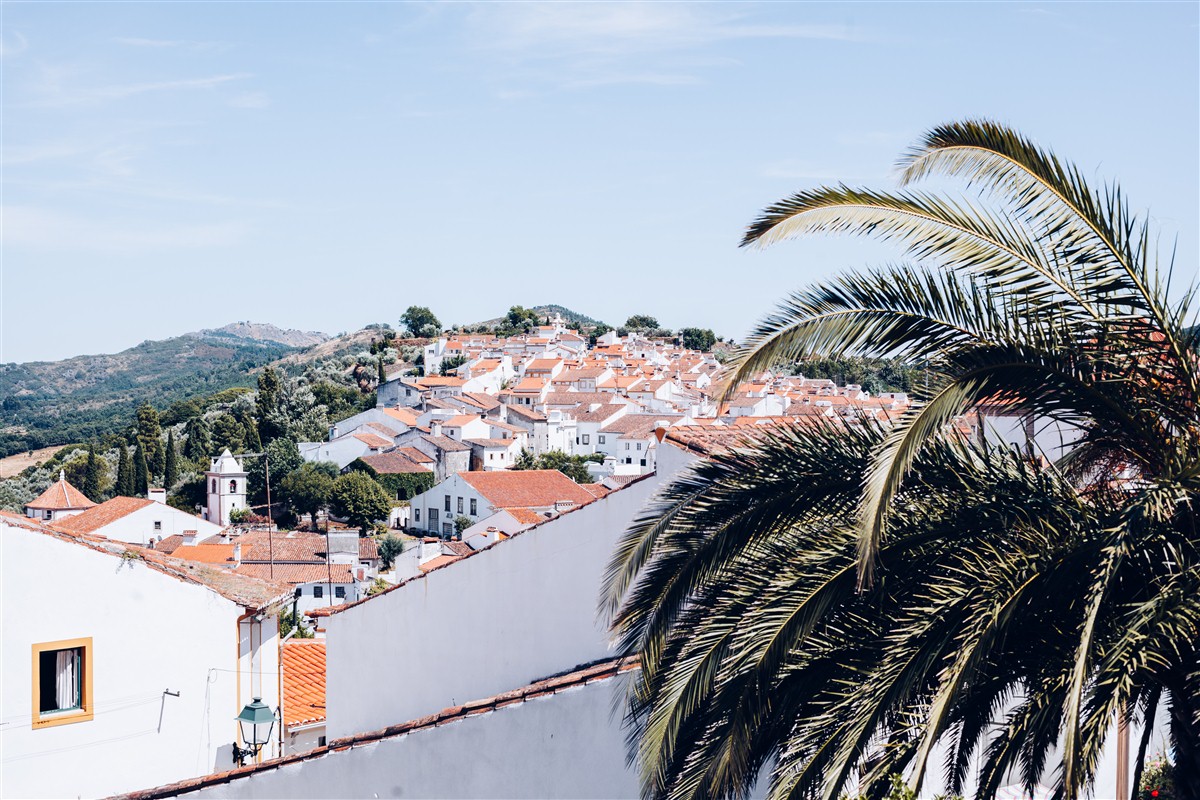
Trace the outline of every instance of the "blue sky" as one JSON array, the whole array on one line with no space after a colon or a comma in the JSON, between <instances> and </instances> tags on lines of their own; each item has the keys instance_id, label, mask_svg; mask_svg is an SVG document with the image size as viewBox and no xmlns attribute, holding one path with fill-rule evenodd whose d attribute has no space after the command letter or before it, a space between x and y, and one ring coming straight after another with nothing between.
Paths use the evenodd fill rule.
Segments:
<instances>
[{"instance_id":1,"label":"blue sky","mask_svg":"<svg viewBox=\"0 0 1200 800\"><path fill-rule=\"evenodd\" d=\"M0 5L3 79L3 338L0 361L22 361L119 350L140 342L243 319L332 333L397 318L411 304L429 305L446 324L498 316L511 305L555 302L613 322L648 312L670 327L697 325L739 338L787 292L837 272L891 257L887 250L841 239L786 242L762 252L737 249L740 234L762 207L799 189L836 181L891 188L895 157L925 129L951 119L983 115L1014 125L1101 180L1118 179L1138 209L1149 209L1163 233L1164 253L1178 240L1177 273L1196 275L1200 180L1200 6L1194 3L796 4L42 3Z\"/></svg>"}]
</instances>

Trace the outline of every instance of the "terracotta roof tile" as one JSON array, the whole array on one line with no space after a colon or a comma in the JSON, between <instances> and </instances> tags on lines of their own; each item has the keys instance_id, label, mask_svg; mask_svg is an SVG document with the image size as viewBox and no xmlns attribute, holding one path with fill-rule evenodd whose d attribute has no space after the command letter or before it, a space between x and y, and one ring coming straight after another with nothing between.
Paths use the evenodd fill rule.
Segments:
<instances>
[{"instance_id":1,"label":"terracotta roof tile","mask_svg":"<svg viewBox=\"0 0 1200 800\"><path fill-rule=\"evenodd\" d=\"M368 465L378 473L383 474L402 474L425 473L431 472L430 468L421 463L415 462L407 453L398 449L382 453L361 457L361 461Z\"/></svg>"},{"instance_id":2,"label":"terracotta roof tile","mask_svg":"<svg viewBox=\"0 0 1200 800\"><path fill-rule=\"evenodd\" d=\"M147 506L154 503L149 499L118 496L98 505L92 507L80 514L57 521L53 525L63 532L75 534L88 534Z\"/></svg>"},{"instance_id":3,"label":"terracotta roof tile","mask_svg":"<svg viewBox=\"0 0 1200 800\"><path fill-rule=\"evenodd\" d=\"M439 555L419 565L420 572L428 572L459 560L465 556L459 555Z\"/></svg>"},{"instance_id":4,"label":"terracotta roof tile","mask_svg":"<svg viewBox=\"0 0 1200 800\"><path fill-rule=\"evenodd\" d=\"M231 544L200 544L198 545L182 545L174 549L171 553L173 557L188 561L215 564L232 564L233 560L235 545Z\"/></svg>"},{"instance_id":5,"label":"terracotta roof tile","mask_svg":"<svg viewBox=\"0 0 1200 800\"><path fill-rule=\"evenodd\" d=\"M343 585L356 582L352 568L345 564L334 564L327 570L325 563L315 564L275 563L274 565L259 563L247 564L243 563L234 570L237 574L294 585L308 583L329 583Z\"/></svg>"},{"instance_id":6,"label":"terracotta roof tile","mask_svg":"<svg viewBox=\"0 0 1200 800\"><path fill-rule=\"evenodd\" d=\"M528 508L553 506L556 502L567 501L582 506L594 499L592 495L558 470L523 470L518 471L470 472L460 473L460 477L474 488L495 508Z\"/></svg>"},{"instance_id":7,"label":"terracotta roof tile","mask_svg":"<svg viewBox=\"0 0 1200 800\"><path fill-rule=\"evenodd\" d=\"M97 504L89 499L65 479L60 472L60 479L47 488L44 492L35 499L25 504L26 507L41 510L62 510L85 509L95 507Z\"/></svg>"},{"instance_id":8,"label":"terracotta roof tile","mask_svg":"<svg viewBox=\"0 0 1200 800\"><path fill-rule=\"evenodd\" d=\"M326 641L313 639L290 639L281 645L281 665L283 688L283 710L284 724L288 726L309 724L322 721L326 718Z\"/></svg>"}]
</instances>

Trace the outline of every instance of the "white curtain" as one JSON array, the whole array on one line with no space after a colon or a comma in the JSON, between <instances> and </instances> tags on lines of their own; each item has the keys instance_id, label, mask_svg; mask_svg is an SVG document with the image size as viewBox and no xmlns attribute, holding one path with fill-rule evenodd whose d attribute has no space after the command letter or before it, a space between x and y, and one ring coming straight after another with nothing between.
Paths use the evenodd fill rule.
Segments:
<instances>
[{"instance_id":1,"label":"white curtain","mask_svg":"<svg viewBox=\"0 0 1200 800\"><path fill-rule=\"evenodd\" d=\"M72 649L57 652L56 702L59 709L68 709L75 708L80 705L77 693L77 677L76 673L77 665L76 651Z\"/></svg>"}]
</instances>

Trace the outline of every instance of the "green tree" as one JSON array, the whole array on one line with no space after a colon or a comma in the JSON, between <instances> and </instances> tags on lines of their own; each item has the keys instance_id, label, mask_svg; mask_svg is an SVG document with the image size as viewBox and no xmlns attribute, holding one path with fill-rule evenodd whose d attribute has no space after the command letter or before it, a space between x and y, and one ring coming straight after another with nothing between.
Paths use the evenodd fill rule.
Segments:
<instances>
[{"instance_id":1,"label":"green tree","mask_svg":"<svg viewBox=\"0 0 1200 800\"><path fill-rule=\"evenodd\" d=\"M163 486L169 492L173 489L179 478L177 449L174 437L174 430L168 432L165 458Z\"/></svg>"},{"instance_id":2,"label":"green tree","mask_svg":"<svg viewBox=\"0 0 1200 800\"><path fill-rule=\"evenodd\" d=\"M569 455L563 451L553 450L536 456L527 449L523 449L514 462L513 470L558 470L577 483L588 483L592 480L586 465L593 462L602 463L604 458L603 454L592 454L584 456L576 455Z\"/></svg>"},{"instance_id":3,"label":"green tree","mask_svg":"<svg viewBox=\"0 0 1200 800\"><path fill-rule=\"evenodd\" d=\"M693 350L707 352L712 348L716 341L716 337L712 330L708 329L692 328L685 328L680 330L680 340L683 347Z\"/></svg>"},{"instance_id":4,"label":"green tree","mask_svg":"<svg viewBox=\"0 0 1200 800\"><path fill-rule=\"evenodd\" d=\"M272 501L277 502L281 500L278 492L285 477L301 466L304 462L295 442L285 437L276 439L264 447L266 458L254 458L248 466L248 478L252 495L263 502L266 498L266 473L269 468L270 474L270 487L273 494Z\"/></svg>"},{"instance_id":5,"label":"green tree","mask_svg":"<svg viewBox=\"0 0 1200 800\"><path fill-rule=\"evenodd\" d=\"M202 416L195 416L187 421L184 431L185 437L183 452L184 457L197 464L207 466L207 460L216 455L214 451L210 431Z\"/></svg>"},{"instance_id":6,"label":"green tree","mask_svg":"<svg viewBox=\"0 0 1200 800\"><path fill-rule=\"evenodd\" d=\"M125 443L121 443L118 447L119 454L117 476L114 492L116 496L135 496L133 469L128 447Z\"/></svg>"},{"instance_id":7,"label":"green tree","mask_svg":"<svg viewBox=\"0 0 1200 800\"><path fill-rule=\"evenodd\" d=\"M243 429L242 440L244 449L249 452L263 452L263 443L259 435L258 428L258 423L248 410L242 410L235 418Z\"/></svg>"},{"instance_id":8,"label":"green tree","mask_svg":"<svg viewBox=\"0 0 1200 800\"><path fill-rule=\"evenodd\" d=\"M460 515L455 518L454 522L455 532L460 539L464 531L471 526L475 522L469 517L464 515Z\"/></svg>"},{"instance_id":9,"label":"green tree","mask_svg":"<svg viewBox=\"0 0 1200 800\"><path fill-rule=\"evenodd\" d=\"M212 435L214 456L225 449L229 449L233 453L242 452L245 448L244 441L245 429L243 425L229 413L223 413L214 421Z\"/></svg>"},{"instance_id":10,"label":"green tree","mask_svg":"<svg viewBox=\"0 0 1200 800\"><path fill-rule=\"evenodd\" d=\"M624 327L631 331L642 332L653 331L659 329L659 324L656 318L648 315L632 315L626 322Z\"/></svg>"},{"instance_id":11,"label":"green tree","mask_svg":"<svg viewBox=\"0 0 1200 800\"><path fill-rule=\"evenodd\" d=\"M443 359L439 368L439 373L443 376L448 376L454 374L459 366L467 363L467 357L462 355L452 357Z\"/></svg>"},{"instance_id":12,"label":"green tree","mask_svg":"<svg viewBox=\"0 0 1200 800\"><path fill-rule=\"evenodd\" d=\"M260 373L257 381L256 412L257 430L259 438L262 443L268 443L283 434L277 421L271 413L278 407L281 388L281 381L278 374L272 367L268 366Z\"/></svg>"},{"instance_id":13,"label":"green tree","mask_svg":"<svg viewBox=\"0 0 1200 800\"><path fill-rule=\"evenodd\" d=\"M165 454L161 437L161 426L158 413L149 403L142 403L137 410L137 437L143 449L150 477L161 475L165 465Z\"/></svg>"},{"instance_id":14,"label":"green tree","mask_svg":"<svg viewBox=\"0 0 1200 800\"><path fill-rule=\"evenodd\" d=\"M1098 193L1077 170L1000 124L966 121L937 128L904 158L905 184L931 176L964 179L971 194L945 199L926 193L817 188L772 205L750 229L745 244L765 244L802 233L845 232L876 237L906 248L911 262L836 278L792 296L754 331L729 380L726 396L747 376L809 355L887 357L928 362L929 388L919 387L910 410L890 424L814 425L758 431L757 445L720 454L668 485L620 541L608 572L606 599L624 653L642 657L627 707L644 796L740 796L770 762L770 794L777 797L838 796L857 771L870 798L887 794L890 773L905 773L914 789L930 769L933 746L947 746L950 790L960 791L978 758L976 797L991 798L1012 769L1026 781L1050 780L1063 800L1082 798L1093 780L1101 747L1124 711L1143 721L1165 705L1181 797L1200 797L1200 372L1188 310L1194 290L1172 302L1169 281L1155 272L1152 231L1132 214L1116 187ZM1059 421L1079 437L1057 464L959 433L981 404L997 401L1036 424Z\"/></svg>"},{"instance_id":15,"label":"green tree","mask_svg":"<svg viewBox=\"0 0 1200 800\"><path fill-rule=\"evenodd\" d=\"M84 481L81 490L86 497L94 502L99 502L100 492L100 465L96 455L94 444L89 444Z\"/></svg>"},{"instance_id":16,"label":"green tree","mask_svg":"<svg viewBox=\"0 0 1200 800\"><path fill-rule=\"evenodd\" d=\"M310 639L315 638L315 634L309 631L303 624L303 618L294 611L282 610L278 616L278 634L281 639L286 638L290 632L292 639Z\"/></svg>"},{"instance_id":17,"label":"green tree","mask_svg":"<svg viewBox=\"0 0 1200 800\"><path fill-rule=\"evenodd\" d=\"M383 571L389 571L394 564L396 559L403 551L403 540L399 537L393 534L389 533L378 540L378 551Z\"/></svg>"},{"instance_id":18,"label":"green tree","mask_svg":"<svg viewBox=\"0 0 1200 800\"><path fill-rule=\"evenodd\" d=\"M307 462L285 476L280 483L283 501L299 516L309 515L315 530L319 513L329 504L337 471L336 465Z\"/></svg>"},{"instance_id":19,"label":"green tree","mask_svg":"<svg viewBox=\"0 0 1200 800\"><path fill-rule=\"evenodd\" d=\"M391 501L384 489L367 474L360 471L352 471L339 477L334 481L330 501L330 507L335 515L348 520L350 524L357 527L365 534L376 520L387 519L391 508Z\"/></svg>"},{"instance_id":20,"label":"green tree","mask_svg":"<svg viewBox=\"0 0 1200 800\"><path fill-rule=\"evenodd\" d=\"M441 331L441 323L429 308L415 305L409 307L400 318L400 322L407 330L411 337L434 337Z\"/></svg>"},{"instance_id":21,"label":"green tree","mask_svg":"<svg viewBox=\"0 0 1200 800\"><path fill-rule=\"evenodd\" d=\"M613 329L612 327L604 323L599 323L593 327L589 334L589 346L594 348L597 344L597 340Z\"/></svg>"},{"instance_id":22,"label":"green tree","mask_svg":"<svg viewBox=\"0 0 1200 800\"><path fill-rule=\"evenodd\" d=\"M133 496L140 497L146 497L149 486L149 472L144 449L140 439L136 442L133 458Z\"/></svg>"}]
</instances>

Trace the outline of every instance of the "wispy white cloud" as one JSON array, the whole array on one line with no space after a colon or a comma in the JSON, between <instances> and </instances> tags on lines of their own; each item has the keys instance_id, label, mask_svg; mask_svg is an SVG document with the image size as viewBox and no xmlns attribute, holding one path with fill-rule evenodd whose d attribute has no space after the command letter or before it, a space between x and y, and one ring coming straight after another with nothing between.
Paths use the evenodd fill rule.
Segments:
<instances>
[{"instance_id":1,"label":"wispy white cloud","mask_svg":"<svg viewBox=\"0 0 1200 800\"><path fill-rule=\"evenodd\" d=\"M230 46L227 42L156 39L137 37L117 37L112 40L116 43L132 47L156 49L183 49L201 51L226 50Z\"/></svg>"},{"instance_id":2,"label":"wispy white cloud","mask_svg":"<svg viewBox=\"0 0 1200 800\"><path fill-rule=\"evenodd\" d=\"M34 87L34 106L61 108L65 107L95 105L150 93L165 93L181 91L210 90L229 83L253 77L248 73L223 74L196 78L90 87L75 87L65 85L62 74L52 70L46 70L44 80Z\"/></svg>"},{"instance_id":3,"label":"wispy white cloud","mask_svg":"<svg viewBox=\"0 0 1200 800\"><path fill-rule=\"evenodd\" d=\"M0 33L0 58L9 58L14 57L23 53L28 49L28 43L25 37L19 31L13 31L9 33Z\"/></svg>"},{"instance_id":4,"label":"wispy white cloud","mask_svg":"<svg viewBox=\"0 0 1200 800\"><path fill-rule=\"evenodd\" d=\"M822 39L844 41L860 41L867 37L864 30L851 26L822 23L803 25L772 25L749 21L746 13L726 6L692 5L681 3L508 3L478 7L473 15L473 22L486 32L486 42L489 47L519 51L531 56L540 55L653 52L699 47L716 42L738 39Z\"/></svg>"},{"instance_id":5,"label":"wispy white cloud","mask_svg":"<svg viewBox=\"0 0 1200 800\"><path fill-rule=\"evenodd\" d=\"M625 83L671 86L699 83L697 52L724 42L759 39L801 39L851 42L866 40L870 35L859 27L821 22L810 24L766 24L744 7L677 3L624 2L582 3L535 2L474 5L468 17L468 30L476 49L512 64L537 65L540 73L523 77L542 80L566 89ZM704 65L713 66L709 57ZM724 64L737 63L725 58Z\"/></svg>"},{"instance_id":6,"label":"wispy white cloud","mask_svg":"<svg viewBox=\"0 0 1200 800\"><path fill-rule=\"evenodd\" d=\"M29 206L3 206L0 210L4 222L0 242L5 246L23 247L40 250L126 253L159 250L195 249L236 245L245 239L248 228L242 222L228 222L160 225L151 223L135 225L136 220L127 220L121 225L109 220L91 219Z\"/></svg>"}]
</instances>

